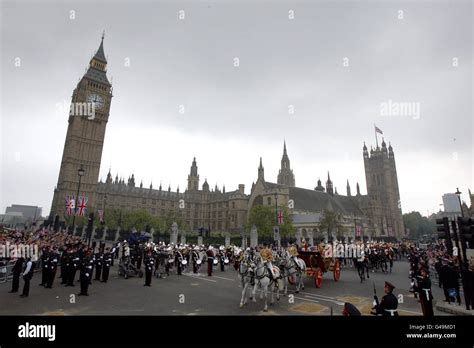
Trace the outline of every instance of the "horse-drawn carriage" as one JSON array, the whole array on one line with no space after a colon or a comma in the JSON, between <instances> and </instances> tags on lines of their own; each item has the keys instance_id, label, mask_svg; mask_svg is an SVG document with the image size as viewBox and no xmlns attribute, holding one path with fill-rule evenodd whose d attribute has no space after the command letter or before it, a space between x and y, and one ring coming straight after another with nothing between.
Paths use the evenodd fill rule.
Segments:
<instances>
[{"instance_id":1,"label":"horse-drawn carriage","mask_svg":"<svg viewBox=\"0 0 474 348\"><path fill-rule=\"evenodd\" d=\"M302 250L298 250L298 257L302 259L305 263L306 267L306 276L310 277L314 277L314 281L316 288L320 288L322 284L323 278L323 274L327 272L333 272L333 277L336 282L340 279L341 271L341 264L339 259L331 257L323 257L319 250ZM288 280L293 285L295 281L293 277L289 277Z\"/></svg>"}]
</instances>

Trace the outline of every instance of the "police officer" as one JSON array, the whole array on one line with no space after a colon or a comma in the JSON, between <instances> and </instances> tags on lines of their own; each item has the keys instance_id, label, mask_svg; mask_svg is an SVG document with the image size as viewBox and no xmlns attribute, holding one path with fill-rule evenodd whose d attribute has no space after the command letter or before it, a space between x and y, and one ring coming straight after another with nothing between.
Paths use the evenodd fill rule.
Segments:
<instances>
[{"instance_id":1,"label":"police officer","mask_svg":"<svg viewBox=\"0 0 474 348\"><path fill-rule=\"evenodd\" d=\"M47 288L51 289L53 284L57 269L57 265L59 260L59 255L56 247L53 247L53 250L50 251L48 257L47 261L48 263L48 272L47 277L46 284L45 288Z\"/></svg>"},{"instance_id":2,"label":"police officer","mask_svg":"<svg viewBox=\"0 0 474 348\"><path fill-rule=\"evenodd\" d=\"M22 257L18 257L12 269L13 278L12 281L12 288L10 292L11 293L13 293L18 292L19 286L20 275L21 275L23 268L23 264L26 260Z\"/></svg>"},{"instance_id":3,"label":"police officer","mask_svg":"<svg viewBox=\"0 0 474 348\"><path fill-rule=\"evenodd\" d=\"M154 264L155 263L155 259L153 253L151 249L148 249L147 254L146 253L144 262L145 266L145 282L144 286L151 286L151 282Z\"/></svg>"},{"instance_id":4,"label":"police officer","mask_svg":"<svg viewBox=\"0 0 474 348\"><path fill-rule=\"evenodd\" d=\"M94 261L92 255L92 251L91 249L87 249L81 263L80 264L80 276L81 292L77 295L82 296L89 296L88 293L88 288L92 277L93 267Z\"/></svg>"},{"instance_id":5,"label":"police officer","mask_svg":"<svg viewBox=\"0 0 474 348\"><path fill-rule=\"evenodd\" d=\"M113 260L115 252L115 248L111 251L110 252L110 247L106 247L104 255L103 253L103 263L102 278L102 282L106 283L108 279L109 275L109 271L112 264L113 266Z\"/></svg>"},{"instance_id":6,"label":"police officer","mask_svg":"<svg viewBox=\"0 0 474 348\"><path fill-rule=\"evenodd\" d=\"M386 316L398 316L397 308L398 306L398 301L396 297L393 293L393 289L396 287L392 283L385 281L384 291L386 295L384 295L381 302L379 303L377 295L374 295L374 299L376 303L372 310L371 314Z\"/></svg>"},{"instance_id":7,"label":"police officer","mask_svg":"<svg viewBox=\"0 0 474 348\"><path fill-rule=\"evenodd\" d=\"M32 258L27 258L26 264L26 268L22 274L24 282L23 293L19 296L23 298L28 296L29 294L30 282L33 276L34 264L31 259Z\"/></svg>"}]
</instances>

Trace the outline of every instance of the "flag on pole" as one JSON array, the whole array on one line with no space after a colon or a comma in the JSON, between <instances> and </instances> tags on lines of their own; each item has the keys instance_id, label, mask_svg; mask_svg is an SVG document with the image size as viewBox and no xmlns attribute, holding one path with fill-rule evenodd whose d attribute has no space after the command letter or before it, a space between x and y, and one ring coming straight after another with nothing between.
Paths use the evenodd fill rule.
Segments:
<instances>
[{"instance_id":1,"label":"flag on pole","mask_svg":"<svg viewBox=\"0 0 474 348\"><path fill-rule=\"evenodd\" d=\"M382 130L379 128L374 124L375 129L376 133L378 133L383 134Z\"/></svg>"},{"instance_id":2,"label":"flag on pole","mask_svg":"<svg viewBox=\"0 0 474 348\"><path fill-rule=\"evenodd\" d=\"M66 195L65 199L66 215L70 216L73 215L74 215L75 205L75 199L74 195L70 196L71 195Z\"/></svg>"},{"instance_id":3,"label":"flag on pole","mask_svg":"<svg viewBox=\"0 0 474 348\"><path fill-rule=\"evenodd\" d=\"M100 223L104 223L104 210L98 210L98 212Z\"/></svg>"},{"instance_id":4,"label":"flag on pole","mask_svg":"<svg viewBox=\"0 0 474 348\"><path fill-rule=\"evenodd\" d=\"M277 218L278 216L278 224L281 225L283 224L283 213L280 209L278 212Z\"/></svg>"},{"instance_id":5,"label":"flag on pole","mask_svg":"<svg viewBox=\"0 0 474 348\"><path fill-rule=\"evenodd\" d=\"M78 199L79 205L78 203L76 215L80 216L84 216L85 215L85 211L87 206L88 198L83 196L79 196Z\"/></svg>"}]
</instances>

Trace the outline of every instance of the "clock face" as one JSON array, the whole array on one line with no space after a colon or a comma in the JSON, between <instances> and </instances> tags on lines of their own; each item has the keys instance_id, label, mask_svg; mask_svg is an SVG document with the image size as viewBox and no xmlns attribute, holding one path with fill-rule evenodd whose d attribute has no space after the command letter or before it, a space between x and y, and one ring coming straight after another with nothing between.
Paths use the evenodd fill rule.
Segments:
<instances>
[{"instance_id":1,"label":"clock face","mask_svg":"<svg viewBox=\"0 0 474 348\"><path fill-rule=\"evenodd\" d=\"M97 109L102 109L102 108L104 105L104 100L100 95L93 93L88 96L87 99L88 102L94 104L94 107Z\"/></svg>"}]
</instances>

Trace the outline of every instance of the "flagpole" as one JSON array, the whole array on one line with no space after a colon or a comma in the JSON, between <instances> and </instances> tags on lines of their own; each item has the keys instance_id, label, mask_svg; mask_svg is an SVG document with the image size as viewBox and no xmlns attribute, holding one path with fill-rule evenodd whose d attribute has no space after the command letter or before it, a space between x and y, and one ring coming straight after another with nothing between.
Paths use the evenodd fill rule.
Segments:
<instances>
[{"instance_id":1,"label":"flagpole","mask_svg":"<svg viewBox=\"0 0 474 348\"><path fill-rule=\"evenodd\" d=\"M376 126L374 123L374 128L376 140L376 147L378 150L378 142L377 133Z\"/></svg>"}]
</instances>

